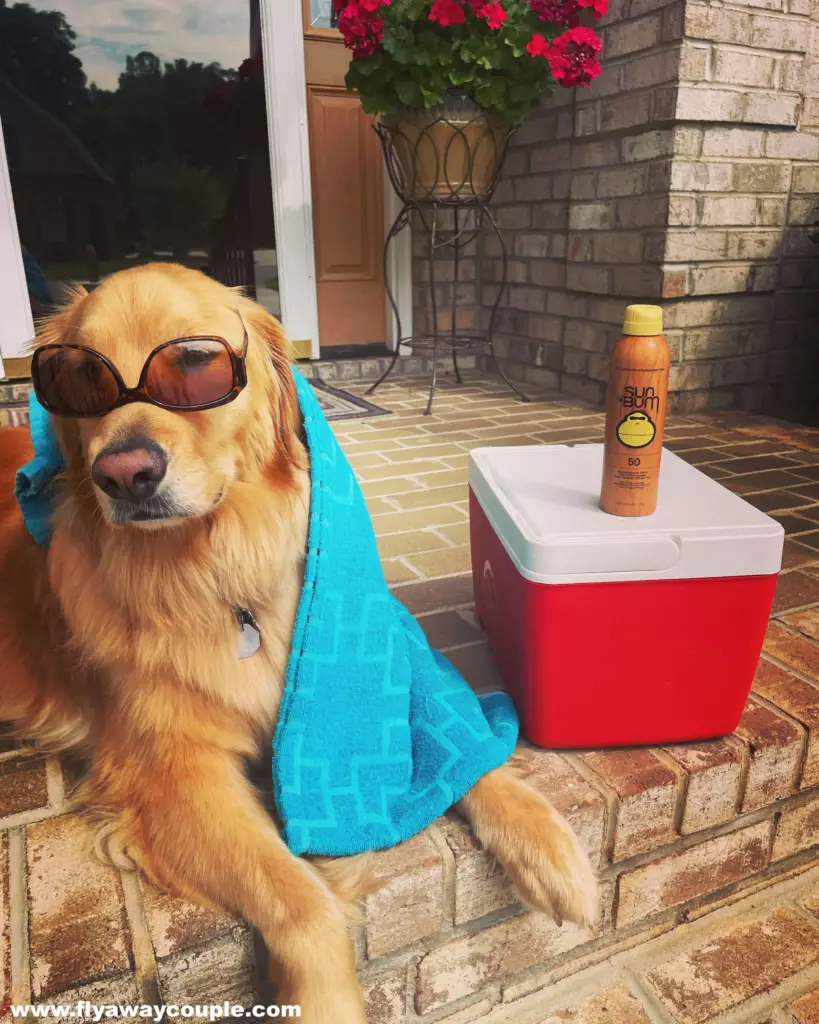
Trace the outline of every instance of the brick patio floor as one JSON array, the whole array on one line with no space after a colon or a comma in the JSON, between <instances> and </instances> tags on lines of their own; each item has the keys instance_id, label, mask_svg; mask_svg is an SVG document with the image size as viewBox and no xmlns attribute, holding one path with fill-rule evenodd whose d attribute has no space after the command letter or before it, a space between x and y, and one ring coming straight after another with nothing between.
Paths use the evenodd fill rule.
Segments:
<instances>
[{"instance_id":1,"label":"brick patio floor","mask_svg":"<svg viewBox=\"0 0 819 1024\"><path fill-rule=\"evenodd\" d=\"M734 1021L817 1024L819 1006L819 432L735 414L675 418L667 430L667 446L780 520L787 531L785 563L754 691L736 734L719 741L665 748L556 754L520 747L517 766L567 814L587 847L601 877L600 921L594 933L555 924L520 907L509 884L455 815L447 816L402 847L377 855L383 888L368 900L356 939L372 1024L442 1020L452 1024L559 1024ZM0 1002L52 1001L252 1001L252 939L243 923L183 903L87 856L88 829L65 801L72 777L70 765L8 746L0 755ZM472 374L463 388L442 383L432 418L421 417L427 387L410 379L384 385L375 399L394 415L339 423L336 430L365 489L388 579L435 645L444 650L478 690L500 685L473 612L468 540L467 453L473 446L599 441L603 415L546 394L523 406L495 379Z\"/></svg>"}]
</instances>

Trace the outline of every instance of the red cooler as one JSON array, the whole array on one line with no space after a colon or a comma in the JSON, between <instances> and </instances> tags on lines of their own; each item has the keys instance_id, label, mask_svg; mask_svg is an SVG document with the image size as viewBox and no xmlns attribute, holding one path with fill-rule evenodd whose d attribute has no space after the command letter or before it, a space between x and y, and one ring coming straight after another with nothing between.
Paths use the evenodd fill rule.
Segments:
<instances>
[{"instance_id":1,"label":"red cooler","mask_svg":"<svg viewBox=\"0 0 819 1024\"><path fill-rule=\"evenodd\" d=\"M558 748L653 744L701 739L729 734L738 724L760 655L782 556L783 526L670 452L663 452L658 507L653 515L637 518L614 517L599 509L603 445L475 449L471 454L469 471L472 560L477 609L498 667L519 710L523 732L534 744Z\"/></svg>"}]
</instances>

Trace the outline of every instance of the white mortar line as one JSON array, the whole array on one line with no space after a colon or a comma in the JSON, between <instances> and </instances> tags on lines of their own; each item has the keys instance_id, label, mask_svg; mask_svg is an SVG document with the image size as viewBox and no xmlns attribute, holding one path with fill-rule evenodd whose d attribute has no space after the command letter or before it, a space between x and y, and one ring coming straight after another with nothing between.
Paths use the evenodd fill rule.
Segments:
<instances>
[{"instance_id":1,"label":"white mortar line","mask_svg":"<svg viewBox=\"0 0 819 1024\"><path fill-rule=\"evenodd\" d=\"M64 783L60 761L56 756L48 756L45 765L47 792L49 805L54 811L62 808L66 801Z\"/></svg>"},{"instance_id":2,"label":"white mortar line","mask_svg":"<svg viewBox=\"0 0 819 1024\"><path fill-rule=\"evenodd\" d=\"M141 1002L154 1005L160 1003L160 997L156 959L145 916L142 898L136 871L122 871L120 873L127 919L131 934L136 980Z\"/></svg>"},{"instance_id":3,"label":"white mortar line","mask_svg":"<svg viewBox=\"0 0 819 1024\"><path fill-rule=\"evenodd\" d=\"M28 938L29 925L27 887L26 840L23 830L15 828L8 832L10 941L11 953L11 1003L28 1004L31 998L31 977Z\"/></svg>"},{"instance_id":4,"label":"white mortar line","mask_svg":"<svg viewBox=\"0 0 819 1024\"><path fill-rule=\"evenodd\" d=\"M454 927L456 911L456 866L454 853L450 848L441 829L435 822L428 827L427 834L441 856L443 873L443 901L447 927Z\"/></svg>"},{"instance_id":5,"label":"white mortar line","mask_svg":"<svg viewBox=\"0 0 819 1024\"><path fill-rule=\"evenodd\" d=\"M39 822L56 816L66 809L64 808L57 810L51 807L46 807L31 811L21 812L0 820L0 829L11 829Z\"/></svg>"}]
</instances>

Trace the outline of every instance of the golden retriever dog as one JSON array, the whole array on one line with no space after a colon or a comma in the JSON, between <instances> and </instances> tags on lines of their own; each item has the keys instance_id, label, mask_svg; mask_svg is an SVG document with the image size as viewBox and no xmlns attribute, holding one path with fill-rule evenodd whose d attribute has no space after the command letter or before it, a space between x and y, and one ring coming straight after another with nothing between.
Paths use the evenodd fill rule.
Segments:
<instances>
[{"instance_id":1,"label":"golden retriever dog","mask_svg":"<svg viewBox=\"0 0 819 1024\"><path fill-rule=\"evenodd\" d=\"M53 537L47 549L38 547L28 534L13 496L14 472L32 456L27 430L5 429L0 446L0 716L21 736L56 749L82 748L91 763L83 798L101 817L115 859L138 865L155 883L190 900L236 912L259 930L270 952L270 971L281 1002L300 1005L307 1024L359 1024L367 1019L348 930L352 907L367 884L366 858L313 861L292 856L247 774L248 764L269 757L302 580L310 494L309 469L286 339L279 324L261 307L198 272L165 263L131 269L109 277L89 295L82 290L42 327L37 344L78 343L107 357L128 388L136 387L149 354L165 341L202 335L221 337L239 359L246 343L246 384L229 404L203 411L180 411L132 400L97 418L54 418L66 467L57 496ZM596 915L596 885L589 863L571 829L550 804L506 767L484 776L458 805L479 840L507 870L527 904L586 926ZM236 609L250 609L261 631L262 645L253 657L238 658Z\"/></svg>"}]
</instances>

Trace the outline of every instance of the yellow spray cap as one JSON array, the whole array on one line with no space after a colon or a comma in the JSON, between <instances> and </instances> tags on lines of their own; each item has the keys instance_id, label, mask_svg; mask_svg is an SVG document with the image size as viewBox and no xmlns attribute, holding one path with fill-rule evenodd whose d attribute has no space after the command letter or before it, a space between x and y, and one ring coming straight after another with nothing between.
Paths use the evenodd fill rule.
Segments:
<instances>
[{"instance_id":1,"label":"yellow spray cap","mask_svg":"<svg viewBox=\"0 0 819 1024\"><path fill-rule=\"evenodd\" d=\"M629 305L626 310L623 331L625 335L636 336L651 336L661 334L663 329L662 316L662 310L658 305Z\"/></svg>"}]
</instances>

